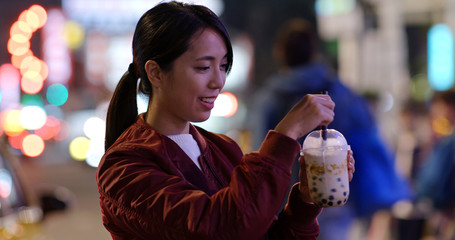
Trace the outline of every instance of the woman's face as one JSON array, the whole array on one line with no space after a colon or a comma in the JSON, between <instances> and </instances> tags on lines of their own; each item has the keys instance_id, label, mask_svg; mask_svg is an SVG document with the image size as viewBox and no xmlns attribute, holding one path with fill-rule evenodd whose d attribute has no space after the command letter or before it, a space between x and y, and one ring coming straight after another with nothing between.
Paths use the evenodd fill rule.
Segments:
<instances>
[{"instance_id":1,"label":"woman's face","mask_svg":"<svg viewBox=\"0 0 455 240\"><path fill-rule=\"evenodd\" d=\"M214 102L224 85L226 78L227 56L227 51L225 43L222 37L215 31L211 29L205 29L202 33L196 34L190 42L190 46L188 50L175 60L170 71L163 73L164 77L161 88L159 90L159 98L161 109L159 114L167 120L178 124L190 122L200 122L208 119L211 111L214 106Z\"/></svg>"}]
</instances>

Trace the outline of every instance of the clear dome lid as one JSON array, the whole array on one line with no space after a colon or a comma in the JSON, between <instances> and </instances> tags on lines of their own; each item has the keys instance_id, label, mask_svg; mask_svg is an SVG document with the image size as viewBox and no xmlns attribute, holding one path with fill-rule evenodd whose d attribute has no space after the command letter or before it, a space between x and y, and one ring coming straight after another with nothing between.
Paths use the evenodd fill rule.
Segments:
<instances>
[{"instance_id":1,"label":"clear dome lid","mask_svg":"<svg viewBox=\"0 0 455 240\"><path fill-rule=\"evenodd\" d=\"M347 142L344 136L338 131L334 129L327 129L325 133L323 133L323 130L315 130L308 134L303 143L302 147L302 151L309 149L331 148L332 147L343 147L348 146ZM325 136L322 135L325 134Z\"/></svg>"}]
</instances>

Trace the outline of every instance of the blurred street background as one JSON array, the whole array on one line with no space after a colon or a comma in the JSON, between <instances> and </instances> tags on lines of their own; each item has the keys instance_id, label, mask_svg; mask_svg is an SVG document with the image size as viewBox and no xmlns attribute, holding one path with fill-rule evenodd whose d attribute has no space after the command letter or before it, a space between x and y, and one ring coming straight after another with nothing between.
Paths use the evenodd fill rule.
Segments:
<instances>
[{"instance_id":1,"label":"blurred street background","mask_svg":"<svg viewBox=\"0 0 455 240\"><path fill-rule=\"evenodd\" d=\"M96 168L104 151L105 116L108 102L117 83L132 61L131 43L135 25L142 14L160 1L152 0L0 0L0 134L19 169L21 181L43 203L43 196L49 195L67 207L47 213L37 222L36 238L22 238L66 240L77 239L111 239L102 225L95 178ZM413 185L414 172L427 150L438 139L452 135L454 123L446 118L433 119L430 115L429 102L433 93L454 89L454 54L455 0L219 0L199 0L194 2L206 5L222 18L230 33L234 50L234 64L222 94L217 100L210 120L199 125L211 131L227 134L236 140L245 152L255 151L248 116L254 106L250 105L252 93L266 84L266 79L279 70L279 64L274 60L273 49L276 32L285 21L297 17L304 18L312 24L321 39L324 57L344 84L367 100L377 122L381 137L393 153L397 171ZM366 219L357 219L350 228L351 239L417 239L397 237L401 218L416 217L416 225L431 218L445 226L419 225L416 229L424 233L421 239L455 239L455 222L441 216L427 207L417 213L412 203L400 202L397 206L382 210ZM0 228L11 233L7 239L23 234L4 221ZM139 96L139 112L146 111L147 100ZM0 181L13 182L16 177L0 173ZM0 223L7 215L7 211L1 210ZM7 195L0 186L0 197L7 199Z\"/></svg>"}]
</instances>

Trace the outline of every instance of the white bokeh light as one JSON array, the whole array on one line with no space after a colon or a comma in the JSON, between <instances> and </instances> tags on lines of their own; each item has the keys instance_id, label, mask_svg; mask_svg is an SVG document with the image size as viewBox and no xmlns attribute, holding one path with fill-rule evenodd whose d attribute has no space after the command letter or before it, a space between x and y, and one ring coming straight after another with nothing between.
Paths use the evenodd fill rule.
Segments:
<instances>
[{"instance_id":1,"label":"white bokeh light","mask_svg":"<svg viewBox=\"0 0 455 240\"><path fill-rule=\"evenodd\" d=\"M21 110L20 117L20 122L23 128L29 130L35 130L40 128L43 127L46 122L47 118L47 115L43 108L36 106L26 106Z\"/></svg>"},{"instance_id":2,"label":"white bokeh light","mask_svg":"<svg viewBox=\"0 0 455 240\"><path fill-rule=\"evenodd\" d=\"M83 131L84 129L84 134L90 139L104 139L105 131L106 124L105 121L97 117L90 117L84 124Z\"/></svg>"}]
</instances>

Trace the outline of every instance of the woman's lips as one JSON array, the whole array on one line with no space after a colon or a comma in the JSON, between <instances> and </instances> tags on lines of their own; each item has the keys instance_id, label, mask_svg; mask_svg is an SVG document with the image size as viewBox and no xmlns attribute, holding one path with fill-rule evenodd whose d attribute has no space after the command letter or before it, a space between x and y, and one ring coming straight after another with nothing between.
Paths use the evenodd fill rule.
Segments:
<instances>
[{"instance_id":1,"label":"woman's lips","mask_svg":"<svg viewBox=\"0 0 455 240\"><path fill-rule=\"evenodd\" d=\"M201 102L204 106L210 110L214 107L214 103L216 99L216 97L202 97L200 98L199 98Z\"/></svg>"},{"instance_id":2,"label":"woman's lips","mask_svg":"<svg viewBox=\"0 0 455 240\"><path fill-rule=\"evenodd\" d=\"M200 100L207 103L214 103L214 102L216 99L216 97L201 97Z\"/></svg>"}]
</instances>

